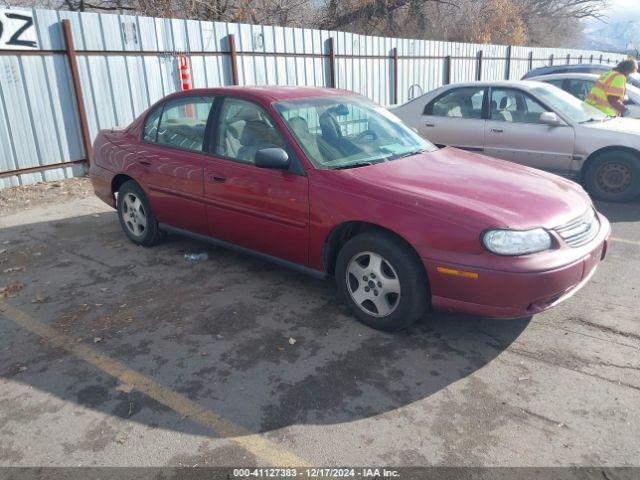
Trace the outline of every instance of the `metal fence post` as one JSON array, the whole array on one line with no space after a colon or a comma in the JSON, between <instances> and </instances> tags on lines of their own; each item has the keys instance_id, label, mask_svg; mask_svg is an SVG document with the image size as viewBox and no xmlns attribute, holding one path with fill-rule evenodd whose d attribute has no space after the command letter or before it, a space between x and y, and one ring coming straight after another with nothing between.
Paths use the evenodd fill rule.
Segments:
<instances>
[{"instance_id":1,"label":"metal fence post","mask_svg":"<svg viewBox=\"0 0 640 480\"><path fill-rule=\"evenodd\" d=\"M583 55L580 55L579 58L579 63L582 64L583 62Z\"/></svg>"},{"instance_id":2,"label":"metal fence post","mask_svg":"<svg viewBox=\"0 0 640 480\"><path fill-rule=\"evenodd\" d=\"M336 81L336 66L334 38L330 37L328 40L329 65L329 80L331 88L337 88Z\"/></svg>"},{"instance_id":3,"label":"metal fence post","mask_svg":"<svg viewBox=\"0 0 640 480\"><path fill-rule=\"evenodd\" d=\"M393 47L392 51L393 63L393 92L392 96L393 100L393 104L398 104L398 54L397 47Z\"/></svg>"},{"instance_id":4,"label":"metal fence post","mask_svg":"<svg viewBox=\"0 0 640 480\"><path fill-rule=\"evenodd\" d=\"M603 62L603 55L601 54L599 59L599 63L602 64Z\"/></svg>"},{"instance_id":5,"label":"metal fence post","mask_svg":"<svg viewBox=\"0 0 640 480\"><path fill-rule=\"evenodd\" d=\"M510 78L511 68L512 50L512 46L510 45L508 46L507 47L506 54L505 75L505 80L509 80Z\"/></svg>"},{"instance_id":6,"label":"metal fence post","mask_svg":"<svg viewBox=\"0 0 640 480\"><path fill-rule=\"evenodd\" d=\"M484 51L480 50L477 52L476 65L476 79L477 81L481 81L482 77L482 68L483 52Z\"/></svg>"},{"instance_id":7,"label":"metal fence post","mask_svg":"<svg viewBox=\"0 0 640 480\"><path fill-rule=\"evenodd\" d=\"M592 64L594 59L594 55L592 53L590 56L590 60L589 64L590 63Z\"/></svg>"},{"instance_id":8,"label":"metal fence post","mask_svg":"<svg viewBox=\"0 0 640 480\"><path fill-rule=\"evenodd\" d=\"M568 66L571 62L571 54L567 54L567 64Z\"/></svg>"},{"instance_id":9,"label":"metal fence post","mask_svg":"<svg viewBox=\"0 0 640 480\"><path fill-rule=\"evenodd\" d=\"M230 59L231 75L232 85L239 85L238 71L237 58L237 53L234 34L228 34L229 51Z\"/></svg>"},{"instance_id":10,"label":"metal fence post","mask_svg":"<svg viewBox=\"0 0 640 480\"><path fill-rule=\"evenodd\" d=\"M62 27L66 48L66 55L68 59L75 95L78 111L82 141L85 152L87 162L90 166L92 158L92 145L84 99L77 60L71 25L70 20L64 19L62 22Z\"/></svg>"},{"instance_id":11,"label":"metal fence post","mask_svg":"<svg viewBox=\"0 0 640 480\"><path fill-rule=\"evenodd\" d=\"M532 70L533 68L533 52L532 50L529 54L528 64L529 66L528 70Z\"/></svg>"},{"instance_id":12,"label":"metal fence post","mask_svg":"<svg viewBox=\"0 0 640 480\"><path fill-rule=\"evenodd\" d=\"M552 53L549 58L549 62L550 66L553 66L554 64L554 56Z\"/></svg>"},{"instance_id":13,"label":"metal fence post","mask_svg":"<svg viewBox=\"0 0 640 480\"><path fill-rule=\"evenodd\" d=\"M451 67L452 69L451 61L451 57L452 56L448 55L444 57L444 84L448 86L451 82Z\"/></svg>"}]
</instances>

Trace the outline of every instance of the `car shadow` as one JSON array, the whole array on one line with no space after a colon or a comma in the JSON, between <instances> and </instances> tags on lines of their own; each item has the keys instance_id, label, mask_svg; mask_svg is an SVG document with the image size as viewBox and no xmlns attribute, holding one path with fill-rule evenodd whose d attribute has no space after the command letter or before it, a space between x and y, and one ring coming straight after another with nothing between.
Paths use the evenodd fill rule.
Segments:
<instances>
[{"instance_id":1,"label":"car shadow","mask_svg":"<svg viewBox=\"0 0 640 480\"><path fill-rule=\"evenodd\" d=\"M626 222L632 222L640 220L640 197L630 202L624 203L618 203L598 201L594 201L597 210L606 216L611 223Z\"/></svg>"},{"instance_id":2,"label":"car shadow","mask_svg":"<svg viewBox=\"0 0 640 480\"><path fill-rule=\"evenodd\" d=\"M409 330L394 334L379 333L356 322L336 300L333 283L325 282L223 249L172 236L156 247L145 249L131 244L120 230L114 213L110 212L3 229L4 246L3 269L14 268L6 282L23 285L6 301L62 334L72 343L86 345L252 432L266 432L296 424L337 424L379 415L423 399L472 374L499 356L524 330L531 319L493 320L433 312ZM51 346L0 314L3 333L0 339L1 376L11 385L17 382L51 394L63 401L42 411L34 408L23 419L18 412L0 411L0 417L24 423L62 408L66 402L149 426L206 435L213 433L132 386L128 386L61 349ZM201 254L195 262L184 257L189 253Z\"/></svg>"}]
</instances>

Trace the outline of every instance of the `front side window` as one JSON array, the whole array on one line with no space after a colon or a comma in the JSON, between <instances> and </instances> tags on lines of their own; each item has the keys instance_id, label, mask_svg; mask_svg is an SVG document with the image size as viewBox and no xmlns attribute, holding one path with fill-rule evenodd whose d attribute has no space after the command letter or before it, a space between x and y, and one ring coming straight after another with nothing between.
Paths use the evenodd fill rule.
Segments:
<instances>
[{"instance_id":1,"label":"front side window","mask_svg":"<svg viewBox=\"0 0 640 480\"><path fill-rule=\"evenodd\" d=\"M491 94L491 119L497 121L501 121L513 123L539 123L541 114L547 111L547 109L527 94L519 90L509 89L493 88Z\"/></svg>"},{"instance_id":2,"label":"front side window","mask_svg":"<svg viewBox=\"0 0 640 480\"><path fill-rule=\"evenodd\" d=\"M463 88L455 89L443 95L426 106L424 114L429 115L443 117L452 117L476 119L481 119L484 96L484 88L469 87L471 88Z\"/></svg>"},{"instance_id":3,"label":"front side window","mask_svg":"<svg viewBox=\"0 0 640 480\"><path fill-rule=\"evenodd\" d=\"M347 168L399 159L424 151L434 151L437 147L422 138L408 127L397 117L387 110L361 97L354 96L332 97L315 97L289 101L277 102L275 108L311 162L318 168Z\"/></svg>"},{"instance_id":4,"label":"front side window","mask_svg":"<svg viewBox=\"0 0 640 480\"><path fill-rule=\"evenodd\" d=\"M228 98L223 102L215 144L214 154L227 158L247 163L254 163L257 151L266 148L279 148L286 149L286 143L270 115L260 106L253 102L240 99Z\"/></svg>"},{"instance_id":5,"label":"front side window","mask_svg":"<svg viewBox=\"0 0 640 480\"><path fill-rule=\"evenodd\" d=\"M214 98L209 96L189 96L168 101L164 106L159 124L156 143L177 148L198 152L203 152L205 129Z\"/></svg>"}]
</instances>

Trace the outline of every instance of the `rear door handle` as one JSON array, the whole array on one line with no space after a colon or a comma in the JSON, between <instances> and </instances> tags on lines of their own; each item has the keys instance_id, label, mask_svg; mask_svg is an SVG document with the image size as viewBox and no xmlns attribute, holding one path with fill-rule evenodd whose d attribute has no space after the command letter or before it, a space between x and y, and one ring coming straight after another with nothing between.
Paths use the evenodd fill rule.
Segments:
<instances>
[{"instance_id":1,"label":"rear door handle","mask_svg":"<svg viewBox=\"0 0 640 480\"><path fill-rule=\"evenodd\" d=\"M140 160L139 163L144 166L146 167L151 166L151 162L149 161L144 160Z\"/></svg>"},{"instance_id":2,"label":"rear door handle","mask_svg":"<svg viewBox=\"0 0 640 480\"><path fill-rule=\"evenodd\" d=\"M493 128L490 130L494 133L503 133L503 129L499 129Z\"/></svg>"},{"instance_id":3,"label":"rear door handle","mask_svg":"<svg viewBox=\"0 0 640 480\"><path fill-rule=\"evenodd\" d=\"M426 122L425 125L427 127L435 127L435 124L434 123Z\"/></svg>"},{"instance_id":4,"label":"rear door handle","mask_svg":"<svg viewBox=\"0 0 640 480\"><path fill-rule=\"evenodd\" d=\"M209 176L209 180L213 182L222 183L226 181L226 178L218 175L213 175L213 174Z\"/></svg>"}]
</instances>

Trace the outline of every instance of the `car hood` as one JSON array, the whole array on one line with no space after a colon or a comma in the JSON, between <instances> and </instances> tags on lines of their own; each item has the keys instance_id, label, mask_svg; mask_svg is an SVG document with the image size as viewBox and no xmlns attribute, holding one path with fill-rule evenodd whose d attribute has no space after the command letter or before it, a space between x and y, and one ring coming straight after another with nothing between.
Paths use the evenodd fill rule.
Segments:
<instances>
[{"instance_id":1,"label":"car hood","mask_svg":"<svg viewBox=\"0 0 640 480\"><path fill-rule=\"evenodd\" d=\"M589 128L605 131L632 134L640 134L640 123L637 119L631 118L624 118L618 117L602 122L595 122L582 125Z\"/></svg>"},{"instance_id":2,"label":"car hood","mask_svg":"<svg viewBox=\"0 0 640 480\"><path fill-rule=\"evenodd\" d=\"M542 227L551 228L561 225L585 212L591 204L589 197L579 185L561 177L535 169L452 148L445 148L437 151L419 154L414 156L364 167L338 171L361 185L370 195L386 201L399 203L414 209L430 210L434 215L443 216L458 223L473 224L481 228L499 227L519 229Z\"/></svg>"}]
</instances>

